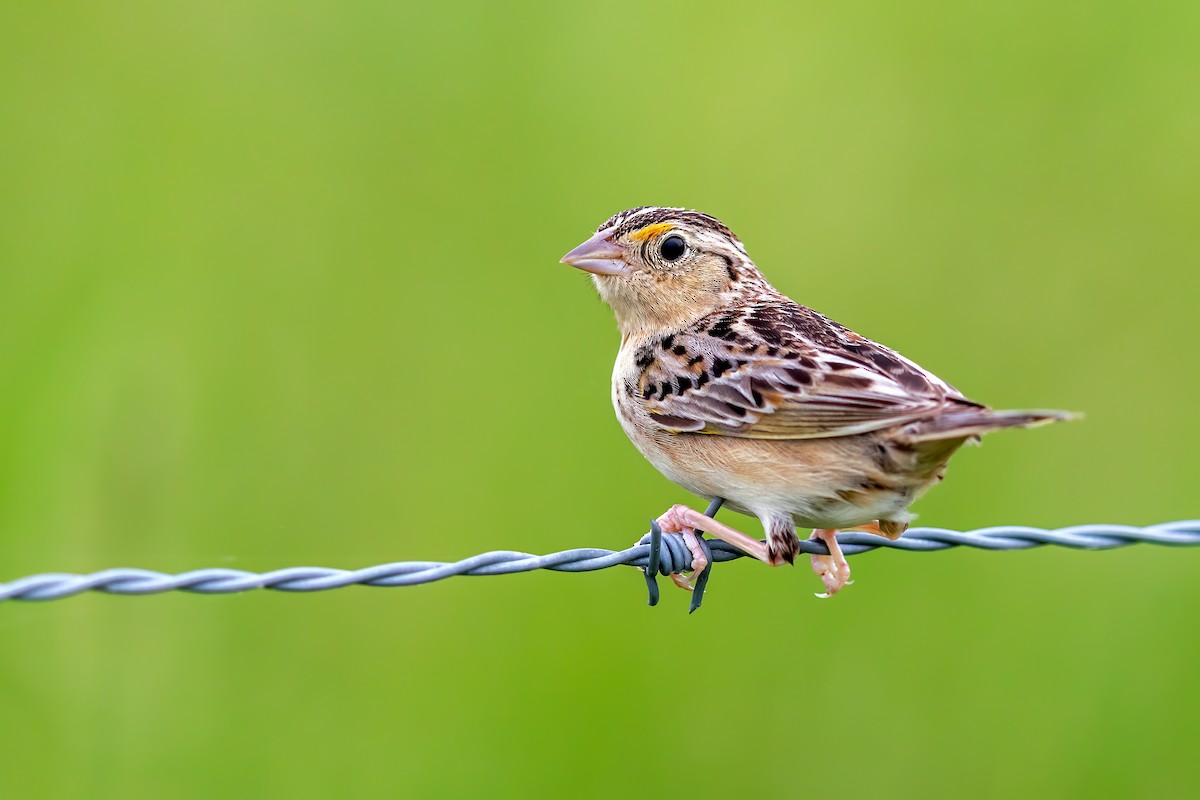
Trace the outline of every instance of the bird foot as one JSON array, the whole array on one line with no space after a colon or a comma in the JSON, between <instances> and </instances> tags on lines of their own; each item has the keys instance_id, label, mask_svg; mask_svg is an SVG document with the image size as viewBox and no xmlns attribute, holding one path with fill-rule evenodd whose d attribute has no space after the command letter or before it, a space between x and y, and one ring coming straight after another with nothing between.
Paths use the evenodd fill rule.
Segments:
<instances>
[{"instance_id":1,"label":"bird foot","mask_svg":"<svg viewBox=\"0 0 1200 800\"><path fill-rule=\"evenodd\" d=\"M694 569L690 576L678 573L673 573L669 576L675 585L681 589L690 592L695 591L695 582L696 576L702 571L704 567L698 569Z\"/></svg>"},{"instance_id":2,"label":"bird foot","mask_svg":"<svg viewBox=\"0 0 1200 800\"><path fill-rule=\"evenodd\" d=\"M682 504L676 504L657 521L664 531L682 532L686 535L686 529L703 531L736 547L747 554L768 564L772 564L767 545L763 542Z\"/></svg>"},{"instance_id":3,"label":"bird foot","mask_svg":"<svg viewBox=\"0 0 1200 800\"><path fill-rule=\"evenodd\" d=\"M825 588L825 592L816 594L817 598L825 599L831 597L847 585L854 583L849 580L851 572L847 562L836 539L837 530L829 529L818 529L813 532L813 538L824 542L830 551L830 555L819 555L815 554L811 556L812 568L821 580Z\"/></svg>"},{"instance_id":4,"label":"bird foot","mask_svg":"<svg viewBox=\"0 0 1200 800\"><path fill-rule=\"evenodd\" d=\"M688 524L689 518L684 512L699 513L683 505L675 505L656 521L663 532L682 534L686 545L693 556L690 577L677 573L670 574L670 578L676 586L687 591L694 591L695 587L694 581L709 564L700 543L694 527Z\"/></svg>"},{"instance_id":5,"label":"bird foot","mask_svg":"<svg viewBox=\"0 0 1200 800\"><path fill-rule=\"evenodd\" d=\"M693 557L693 578L698 577L708 563L700 546L697 531L705 532L734 546L751 556L773 566L776 562L770 556L766 544L685 505L676 504L657 520L659 526L664 532L681 533ZM679 587L694 591L694 585L680 576L672 575L672 579Z\"/></svg>"}]
</instances>

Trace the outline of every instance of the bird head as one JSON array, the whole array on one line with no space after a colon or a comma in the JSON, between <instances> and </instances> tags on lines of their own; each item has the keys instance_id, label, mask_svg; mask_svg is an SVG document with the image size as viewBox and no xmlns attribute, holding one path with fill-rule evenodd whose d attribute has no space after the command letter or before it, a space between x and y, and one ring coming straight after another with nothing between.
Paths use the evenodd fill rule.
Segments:
<instances>
[{"instance_id":1,"label":"bird head","mask_svg":"<svg viewBox=\"0 0 1200 800\"><path fill-rule=\"evenodd\" d=\"M765 284L740 241L727 226L712 216L679 208L641 207L618 213L601 225L593 236L566 254L560 262L591 273L601 298L613 308L623 334L683 327L729 302L731 294Z\"/></svg>"}]
</instances>

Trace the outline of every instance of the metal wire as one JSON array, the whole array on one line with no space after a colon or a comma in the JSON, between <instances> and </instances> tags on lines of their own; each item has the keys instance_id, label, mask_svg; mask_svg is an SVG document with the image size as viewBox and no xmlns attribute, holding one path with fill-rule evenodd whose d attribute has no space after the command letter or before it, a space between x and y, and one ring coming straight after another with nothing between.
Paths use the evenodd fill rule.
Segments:
<instances>
[{"instance_id":1,"label":"metal wire","mask_svg":"<svg viewBox=\"0 0 1200 800\"><path fill-rule=\"evenodd\" d=\"M315 592L357 585L384 587L413 586L460 575L498 575L545 569L562 572L587 572L626 564L644 569L652 586L650 604L658 602L654 574L668 575L689 570L692 558L680 534L660 533L656 570L645 570L651 561L652 530L635 546L620 551L592 548L573 549L541 556L517 551L492 551L454 562L398 562L351 570L320 567L293 567L259 573L223 568L200 569L173 575L144 569L118 568L87 574L49 573L27 576L0 585L0 600L32 601L60 599L88 591L125 595L146 595L178 590L204 594L238 593L258 588L294 592ZM1086 550L1111 549L1142 543L1172 546L1200 546L1200 519L1140 527L1097 523L1050 530L1024 526L997 526L962 532L933 528L914 528L895 541L871 534L852 532L839 534L838 539L846 556L883 548L929 553L962 546L991 550L1021 550L1047 545ZM722 541L707 540L710 563L725 562L747 555ZM823 542L809 540L800 542L800 551L812 554L828 554ZM699 576L691 610L699 607L707 574Z\"/></svg>"}]
</instances>

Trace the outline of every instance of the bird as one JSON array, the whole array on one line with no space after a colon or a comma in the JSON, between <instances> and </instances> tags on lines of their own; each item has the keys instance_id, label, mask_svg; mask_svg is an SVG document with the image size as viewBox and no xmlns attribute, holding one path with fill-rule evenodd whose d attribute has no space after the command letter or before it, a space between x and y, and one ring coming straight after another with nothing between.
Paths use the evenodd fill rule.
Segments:
<instances>
[{"instance_id":1,"label":"bird","mask_svg":"<svg viewBox=\"0 0 1200 800\"><path fill-rule=\"evenodd\" d=\"M830 598L850 583L850 569L836 537L839 531L858 530L898 539L913 518L909 506L943 477L948 460L964 444L994 430L1031 427L1074 418L1074 413L1053 410L997 411L972 400L915 362L788 298L768 282L731 229L714 216L685 208L641 206L616 213L560 262L590 273L597 292L613 310L621 337L611 381L612 402L621 427L639 452L663 475L690 493L723 500L730 509L759 519L766 534L765 543L683 504L675 504L657 520L663 531L682 534L692 556L690 576L670 576L685 590L708 564L696 531L716 536L769 565L793 564L801 546L796 528L811 530L829 553L811 555L812 567L825 589L816 596Z\"/></svg>"}]
</instances>

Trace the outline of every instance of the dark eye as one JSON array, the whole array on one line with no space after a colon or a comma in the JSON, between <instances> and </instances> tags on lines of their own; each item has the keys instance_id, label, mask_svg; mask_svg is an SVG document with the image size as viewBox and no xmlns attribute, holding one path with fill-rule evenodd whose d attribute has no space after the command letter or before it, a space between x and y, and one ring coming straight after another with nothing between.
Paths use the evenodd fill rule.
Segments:
<instances>
[{"instance_id":1,"label":"dark eye","mask_svg":"<svg viewBox=\"0 0 1200 800\"><path fill-rule=\"evenodd\" d=\"M665 238L660 245L660 253L664 260L669 261L674 261L683 256L686 251L686 244L683 238L677 235L672 235Z\"/></svg>"}]
</instances>

